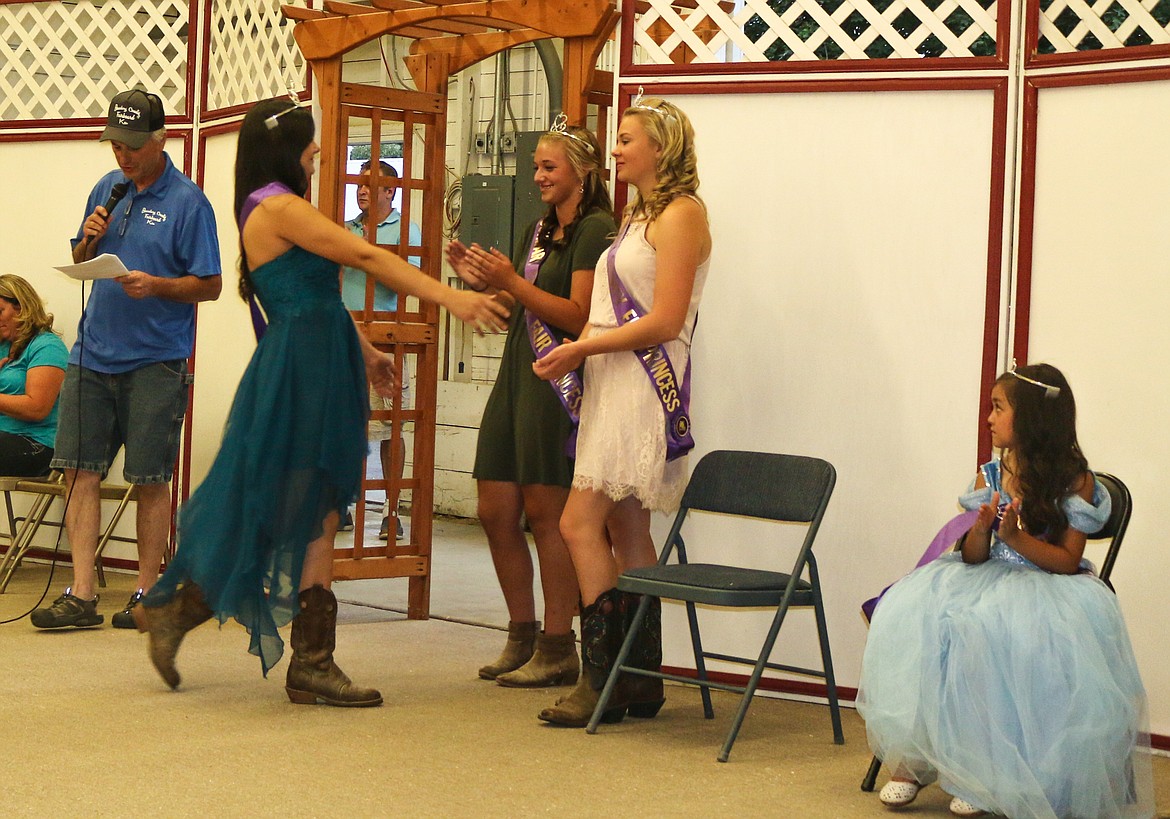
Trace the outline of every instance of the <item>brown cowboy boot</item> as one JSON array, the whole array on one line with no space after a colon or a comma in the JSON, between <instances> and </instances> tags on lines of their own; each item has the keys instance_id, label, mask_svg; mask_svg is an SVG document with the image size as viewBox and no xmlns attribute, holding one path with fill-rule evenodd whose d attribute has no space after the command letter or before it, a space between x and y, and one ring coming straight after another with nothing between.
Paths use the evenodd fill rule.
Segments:
<instances>
[{"instance_id":1,"label":"brown cowboy boot","mask_svg":"<svg viewBox=\"0 0 1170 819\"><path fill-rule=\"evenodd\" d=\"M506 687L543 687L555 685L570 685L576 682L579 676L580 668L577 654L575 635L572 630L566 634L558 635L548 635L542 632L537 636L535 652L530 660L518 669L496 676L497 683Z\"/></svg>"},{"instance_id":2,"label":"brown cowboy boot","mask_svg":"<svg viewBox=\"0 0 1170 819\"><path fill-rule=\"evenodd\" d=\"M150 657L153 664L166 683L174 690L180 684L180 676L175 667L175 659L180 645L187 632L211 618L213 612L207 605L199 587L189 581L175 592L170 601L161 606L151 607L145 600L133 608L131 613L139 632L148 632L150 637Z\"/></svg>"},{"instance_id":3,"label":"brown cowboy boot","mask_svg":"<svg viewBox=\"0 0 1170 819\"><path fill-rule=\"evenodd\" d=\"M336 598L331 591L318 584L299 592L300 613L293 619L290 643L293 651L286 677L286 692L291 702L299 704L316 704L319 700L329 705L347 707L365 707L382 705L382 697L377 690L355 686L333 661L337 610Z\"/></svg>"},{"instance_id":4,"label":"brown cowboy boot","mask_svg":"<svg viewBox=\"0 0 1170 819\"><path fill-rule=\"evenodd\" d=\"M618 605L620 593L615 589L610 589L599 596L594 603L581 608L582 647L581 652L582 670L576 686L569 695L558 700L554 706L542 710L538 715L541 720L566 727L586 727L596 706L623 638L622 612ZM622 721L626 705L606 709L601 721L609 723Z\"/></svg>"},{"instance_id":5,"label":"brown cowboy boot","mask_svg":"<svg viewBox=\"0 0 1170 819\"><path fill-rule=\"evenodd\" d=\"M509 621L508 639L501 655L494 663L481 667L478 672L480 679L495 680L499 675L516 670L529 661L533 656L536 638L540 630L540 621L522 622Z\"/></svg>"}]
</instances>

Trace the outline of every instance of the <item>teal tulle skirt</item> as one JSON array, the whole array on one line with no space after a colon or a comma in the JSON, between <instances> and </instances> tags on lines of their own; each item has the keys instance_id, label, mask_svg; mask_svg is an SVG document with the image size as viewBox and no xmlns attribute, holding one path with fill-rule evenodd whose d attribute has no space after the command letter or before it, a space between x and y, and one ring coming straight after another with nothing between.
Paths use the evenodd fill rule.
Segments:
<instances>
[{"instance_id":1,"label":"teal tulle skirt","mask_svg":"<svg viewBox=\"0 0 1170 819\"><path fill-rule=\"evenodd\" d=\"M245 371L232 404L219 451L206 478L179 511L177 555L143 602L150 607L164 604L182 583L196 582L220 623L234 617L251 632L250 652L259 657L265 674L281 659L284 644L277 630L290 622L297 610L297 596L307 544L321 535L323 519L331 510L343 513L359 492L362 465L367 449L368 390L363 359L353 323L340 302L337 265L296 247L251 274L270 324ZM214 377L201 368L200 377Z\"/></svg>"}]
</instances>

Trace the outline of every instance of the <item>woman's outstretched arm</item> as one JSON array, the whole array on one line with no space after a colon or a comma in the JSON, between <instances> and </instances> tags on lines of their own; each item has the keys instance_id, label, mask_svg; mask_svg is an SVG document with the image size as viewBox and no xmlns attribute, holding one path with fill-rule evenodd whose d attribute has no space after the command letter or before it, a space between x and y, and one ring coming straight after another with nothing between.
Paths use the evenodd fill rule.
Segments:
<instances>
[{"instance_id":1,"label":"woman's outstretched arm","mask_svg":"<svg viewBox=\"0 0 1170 819\"><path fill-rule=\"evenodd\" d=\"M245 226L243 239L250 267L254 269L276 257L294 245L340 264L360 269L391 290L443 305L456 317L483 332L506 327L508 309L486 294L455 290L427 275L401 258L369 242L330 220L303 198L290 194L268 197L256 207Z\"/></svg>"}]
</instances>

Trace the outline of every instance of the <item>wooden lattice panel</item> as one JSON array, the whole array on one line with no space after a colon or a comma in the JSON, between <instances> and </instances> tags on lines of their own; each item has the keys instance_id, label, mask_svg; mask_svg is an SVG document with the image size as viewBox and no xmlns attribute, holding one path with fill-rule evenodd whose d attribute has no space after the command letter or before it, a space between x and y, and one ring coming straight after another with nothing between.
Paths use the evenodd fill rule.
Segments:
<instances>
[{"instance_id":1,"label":"wooden lattice panel","mask_svg":"<svg viewBox=\"0 0 1170 819\"><path fill-rule=\"evenodd\" d=\"M167 115L186 115L190 3L184 0L80 0L71 3L55 2L0 4L0 122L104 118L110 98L119 92L139 85L161 96Z\"/></svg>"},{"instance_id":2,"label":"wooden lattice panel","mask_svg":"<svg viewBox=\"0 0 1170 819\"><path fill-rule=\"evenodd\" d=\"M289 3L282 0L212 0L210 4L210 54L207 68L208 80L207 109L211 111L233 107L284 94L290 85L297 90L305 88L306 62L293 37L294 24L280 13L282 5L309 6L305 0Z\"/></svg>"},{"instance_id":3,"label":"wooden lattice panel","mask_svg":"<svg viewBox=\"0 0 1170 819\"><path fill-rule=\"evenodd\" d=\"M1092 3L1081 0L1042 0L1040 7L1038 54L1060 54L1170 43L1170 0L1098 0Z\"/></svg>"},{"instance_id":4,"label":"wooden lattice panel","mask_svg":"<svg viewBox=\"0 0 1170 819\"><path fill-rule=\"evenodd\" d=\"M742 4L709 0L646 0L634 23L635 63L643 64L718 63L857 60L935 57L983 57L996 55L996 2L992 0L743 0Z\"/></svg>"}]
</instances>

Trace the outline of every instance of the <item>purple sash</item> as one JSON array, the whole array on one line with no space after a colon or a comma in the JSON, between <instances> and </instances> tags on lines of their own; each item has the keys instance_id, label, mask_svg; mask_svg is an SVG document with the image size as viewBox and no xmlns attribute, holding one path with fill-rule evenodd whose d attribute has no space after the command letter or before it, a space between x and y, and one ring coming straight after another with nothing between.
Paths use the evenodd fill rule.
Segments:
<instances>
[{"instance_id":1,"label":"purple sash","mask_svg":"<svg viewBox=\"0 0 1170 819\"><path fill-rule=\"evenodd\" d=\"M571 371L550 383L573 425L574 430L566 443L565 452L571 458L575 454L576 428L579 422L580 405L582 396L582 381L578 371ZM530 310L526 309L525 314L529 339L536 360L543 358L560 344L549 325L538 317ZM534 286L541 265L545 259L545 250L537 245L544 223L543 219L535 226L532 242L524 269L524 278Z\"/></svg>"},{"instance_id":2,"label":"purple sash","mask_svg":"<svg viewBox=\"0 0 1170 819\"><path fill-rule=\"evenodd\" d=\"M684 455L694 446L689 417L690 367L689 357L683 381L680 385L664 345L658 345L633 351L645 369L664 410L666 433L666 460L671 461ZM615 261L617 249L626 236L630 225L628 221L619 238L611 247L607 256L608 277L611 299L617 322L619 326L642 317L645 311L635 301L617 275Z\"/></svg>"},{"instance_id":3,"label":"purple sash","mask_svg":"<svg viewBox=\"0 0 1170 819\"><path fill-rule=\"evenodd\" d=\"M238 228L241 233L248 217L260 202L269 196L295 193L281 182L272 182L254 191L246 198L237 221ZM254 294L249 297L249 307L254 331L257 341L262 338L268 326Z\"/></svg>"},{"instance_id":4,"label":"purple sash","mask_svg":"<svg viewBox=\"0 0 1170 819\"><path fill-rule=\"evenodd\" d=\"M978 510L970 510L962 513L953 518L938 532L916 564L915 569L919 568L936 559L955 544L973 525L978 514ZM864 602L861 607L867 622L871 621L875 609L882 597L894 584L889 584L879 595Z\"/></svg>"}]
</instances>

